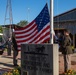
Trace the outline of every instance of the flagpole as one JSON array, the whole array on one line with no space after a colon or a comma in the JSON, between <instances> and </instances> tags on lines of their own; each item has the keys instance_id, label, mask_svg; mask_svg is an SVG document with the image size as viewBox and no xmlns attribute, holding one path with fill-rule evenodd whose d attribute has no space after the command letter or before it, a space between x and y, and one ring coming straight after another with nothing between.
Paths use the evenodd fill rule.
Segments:
<instances>
[{"instance_id":1,"label":"flagpole","mask_svg":"<svg viewBox=\"0 0 76 75\"><path fill-rule=\"evenodd\" d=\"M54 32L54 28L53 27L54 23L53 19L54 21L53 16L53 1L55 0L50 0L50 30L51 36L50 34L51 39L50 37L50 43L53 44L53 40Z\"/></svg>"}]
</instances>

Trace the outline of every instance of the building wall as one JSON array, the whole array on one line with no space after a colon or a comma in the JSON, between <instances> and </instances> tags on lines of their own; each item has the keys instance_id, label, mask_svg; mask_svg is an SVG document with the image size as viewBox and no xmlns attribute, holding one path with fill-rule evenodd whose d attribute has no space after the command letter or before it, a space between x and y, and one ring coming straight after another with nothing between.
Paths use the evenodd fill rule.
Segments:
<instances>
[{"instance_id":1,"label":"building wall","mask_svg":"<svg viewBox=\"0 0 76 75\"><path fill-rule=\"evenodd\" d=\"M76 49L76 21L67 21L65 22L56 22L55 21L54 26L55 31L57 29L58 30L62 29L66 29L70 30L70 31L73 36L72 35L73 39L73 45Z\"/></svg>"},{"instance_id":2,"label":"building wall","mask_svg":"<svg viewBox=\"0 0 76 75\"><path fill-rule=\"evenodd\" d=\"M68 21L70 22L66 21L68 22L58 22L60 23L56 22L54 24L54 29L66 29L70 30L71 34L74 34L72 35L76 34L76 21Z\"/></svg>"}]
</instances>

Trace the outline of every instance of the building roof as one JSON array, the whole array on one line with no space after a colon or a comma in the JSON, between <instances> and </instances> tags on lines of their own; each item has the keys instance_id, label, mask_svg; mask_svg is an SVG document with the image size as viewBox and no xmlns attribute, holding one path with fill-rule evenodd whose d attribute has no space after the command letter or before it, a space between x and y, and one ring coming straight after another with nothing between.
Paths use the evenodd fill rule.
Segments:
<instances>
[{"instance_id":1,"label":"building roof","mask_svg":"<svg viewBox=\"0 0 76 75\"><path fill-rule=\"evenodd\" d=\"M54 17L54 22L58 22L71 21L76 21L76 8L73 9L68 11L58 15Z\"/></svg>"},{"instance_id":2,"label":"building roof","mask_svg":"<svg viewBox=\"0 0 76 75\"><path fill-rule=\"evenodd\" d=\"M3 27L11 28L9 27L11 26L12 30L14 28L21 28L21 27L15 24L11 24L13 25L1 25Z\"/></svg>"}]
</instances>

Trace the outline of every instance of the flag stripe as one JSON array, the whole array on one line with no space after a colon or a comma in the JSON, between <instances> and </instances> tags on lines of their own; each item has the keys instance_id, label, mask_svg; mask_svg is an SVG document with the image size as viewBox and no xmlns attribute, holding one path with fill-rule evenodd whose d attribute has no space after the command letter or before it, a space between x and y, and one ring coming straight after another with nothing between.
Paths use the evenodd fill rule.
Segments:
<instances>
[{"instance_id":1,"label":"flag stripe","mask_svg":"<svg viewBox=\"0 0 76 75\"><path fill-rule=\"evenodd\" d=\"M15 33L16 34L22 34L26 32L27 32L32 29L36 26L37 26L35 22L32 24L32 25L27 28L27 27L24 29L20 30L16 30Z\"/></svg>"},{"instance_id":2,"label":"flag stripe","mask_svg":"<svg viewBox=\"0 0 76 75\"><path fill-rule=\"evenodd\" d=\"M48 33L46 32L50 32L50 28L49 30L50 26L51 25L47 25L40 31L41 32L36 35L35 36L32 41L32 42L36 42L36 40L37 40L41 37L43 36L41 35ZM46 26L47 26L47 27L46 28ZM45 37L44 36L44 38L45 38ZM40 38L40 40L41 40L41 39Z\"/></svg>"},{"instance_id":3,"label":"flag stripe","mask_svg":"<svg viewBox=\"0 0 76 75\"><path fill-rule=\"evenodd\" d=\"M40 38L36 40L35 43L39 43L41 41L39 40L44 41L46 37L51 33L49 32L48 31L45 35L38 37ZM45 37L45 38L44 39L44 37Z\"/></svg>"},{"instance_id":4,"label":"flag stripe","mask_svg":"<svg viewBox=\"0 0 76 75\"><path fill-rule=\"evenodd\" d=\"M35 31L29 34L24 34L26 35L22 34L21 35L23 36L16 36L17 39L15 40L21 40L22 39L23 41L24 37L26 39L32 37L32 36L37 34L38 31L36 29Z\"/></svg>"},{"instance_id":5,"label":"flag stripe","mask_svg":"<svg viewBox=\"0 0 76 75\"><path fill-rule=\"evenodd\" d=\"M31 31L18 35L20 34L16 34L16 38L18 39L31 36L32 35L36 32L37 32L37 27L33 28L35 29L29 30Z\"/></svg>"},{"instance_id":6,"label":"flag stripe","mask_svg":"<svg viewBox=\"0 0 76 75\"><path fill-rule=\"evenodd\" d=\"M40 32L41 36L40 35L35 36L35 39L32 38L33 39L32 41L31 40L29 40L30 38L28 39L20 41L18 38L19 41L17 41L17 44L18 44L18 48L20 50L21 47L21 44L24 44L24 43L31 43L32 42L32 43L41 43L43 41L44 43L46 40L49 40L50 38L49 34L50 34L50 30L49 30L50 25L49 25L49 22L48 25L47 25L44 27L43 30ZM46 31L45 33L42 32ZM39 40L42 40L42 41ZM46 26L48 26L46 27ZM45 28L45 29L44 29ZM35 34L36 35L36 34ZM45 37L45 38L44 38ZM34 40L35 40L35 41ZM27 42L26 42L27 41Z\"/></svg>"},{"instance_id":7,"label":"flag stripe","mask_svg":"<svg viewBox=\"0 0 76 75\"><path fill-rule=\"evenodd\" d=\"M16 28L15 31L16 32L22 32L23 29L24 31L27 30L32 27L35 22L36 21L33 21L24 27L18 28L20 29Z\"/></svg>"},{"instance_id":8,"label":"flag stripe","mask_svg":"<svg viewBox=\"0 0 76 75\"><path fill-rule=\"evenodd\" d=\"M28 37L20 38L20 39L16 39L17 43L21 42L21 43L25 41L29 41L28 43L30 43L30 42L34 42L34 39L35 41L39 38L44 34L46 34L47 32L50 32L49 27L50 27L50 25L46 25L38 34L36 33L33 35L33 34L30 34L31 35L31 37L28 36ZM20 36L21 36L21 33ZM33 36L35 36L33 37ZM47 26L47 27L46 26ZM36 34L37 34L37 35ZM29 38L28 37L29 37Z\"/></svg>"},{"instance_id":9,"label":"flag stripe","mask_svg":"<svg viewBox=\"0 0 76 75\"><path fill-rule=\"evenodd\" d=\"M21 44L29 43L27 44L31 43L35 43L38 44L48 42L46 41L50 40L50 19L47 3L40 13L31 23L24 27L17 29L15 29L15 35L18 48L18 50L21 50Z\"/></svg>"},{"instance_id":10,"label":"flag stripe","mask_svg":"<svg viewBox=\"0 0 76 75\"><path fill-rule=\"evenodd\" d=\"M48 41L46 40L50 40L50 36L48 34L48 37L47 35L45 39L44 37L44 40L39 41L38 44L43 43ZM18 50L21 50L21 44L18 45ZM26 43L21 43L24 44Z\"/></svg>"}]
</instances>

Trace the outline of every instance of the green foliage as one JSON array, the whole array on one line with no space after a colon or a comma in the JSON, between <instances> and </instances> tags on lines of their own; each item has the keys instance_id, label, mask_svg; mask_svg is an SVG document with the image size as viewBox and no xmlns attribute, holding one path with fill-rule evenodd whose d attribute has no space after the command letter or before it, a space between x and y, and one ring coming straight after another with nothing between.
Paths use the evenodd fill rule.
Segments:
<instances>
[{"instance_id":1,"label":"green foliage","mask_svg":"<svg viewBox=\"0 0 76 75\"><path fill-rule=\"evenodd\" d=\"M4 32L3 31L2 26L0 26L0 33Z\"/></svg>"},{"instance_id":2,"label":"green foliage","mask_svg":"<svg viewBox=\"0 0 76 75\"><path fill-rule=\"evenodd\" d=\"M28 24L28 21L23 20L18 23L16 24L22 27Z\"/></svg>"},{"instance_id":3,"label":"green foliage","mask_svg":"<svg viewBox=\"0 0 76 75\"><path fill-rule=\"evenodd\" d=\"M76 71L72 70L67 70L67 72L62 74L59 75L76 75Z\"/></svg>"},{"instance_id":4,"label":"green foliage","mask_svg":"<svg viewBox=\"0 0 76 75\"><path fill-rule=\"evenodd\" d=\"M2 75L21 75L21 68L19 67L17 67L15 68L9 72L6 72Z\"/></svg>"}]
</instances>

